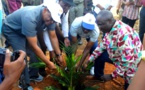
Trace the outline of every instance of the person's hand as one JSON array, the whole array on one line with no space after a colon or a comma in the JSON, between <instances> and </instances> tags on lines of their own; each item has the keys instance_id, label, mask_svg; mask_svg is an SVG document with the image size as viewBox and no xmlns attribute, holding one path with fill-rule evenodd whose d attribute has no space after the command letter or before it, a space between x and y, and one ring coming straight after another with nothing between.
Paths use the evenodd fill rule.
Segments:
<instances>
[{"instance_id":1,"label":"person's hand","mask_svg":"<svg viewBox=\"0 0 145 90\"><path fill-rule=\"evenodd\" d=\"M91 62L88 60L83 64L83 71L86 71L89 63Z\"/></svg>"},{"instance_id":2,"label":"person's hand","mask_svg":"<svg viewBox=\"0 0 145 90\"><path fill-rule=\"evenodd\" d=\"M117 8L116 13L119 14L119 9L118 10Z\"/></svg>"},{"instance_id":3,"label":"person's hand","mask_svg":"<svg viewBox=\"0 0 145 90\"><path fill-rule=\"evenodd\" d=\"M70 40L66 37L64 40L65 46L70 46Z\"/></svg>"},{"instance_id":4,"label":"person's hand","mask_svg":"<svg viewBox=\"0 0 145 90\"><path fill-rule=\"evenodd\" d=\"M60 65L58 66L65 67L66 66L64 60L63 61L62 55L60 56L58 56L58 61L56 62Z\"/></svg>"},{"instance_id":5,"label":"person's hand","mask_svg":"<svg viewBox=\"0 0 145 90\"><path fill-rule=\"evenodd\" d=\"M48 61L50 62L46 64L49 69L52 70L56 69L56 67L54 63L50 61Z\"/></svg>"},{"instance_id":6,"label":"person's hand","mask_svg":"<svg viewBox=\"0 0 145 90\"><path fill-rule=\"evenodd\" d=\"M112 75L110 74L104 74L101 78L105 81L109 81L113 79Z\"/></svg>"},{"instance_id":7,"label":"person's hand","mask_svg":"<svg viewBox=\"0 0 145 90\"><path fill-rule=\"evenodd\" d=\"M105 8L101 7L100 10L105 10Z\"/></svg>"},{"instance_id":8,"label":"person's hand","mask_svg":"<svg viewBox=\"0 0 145 90\"><path fill-rule=\"evenodd\" d=\"M19 78L26 64L25 59L24 61L25 55L26 55L24 51L20 50L19 51L20 54L19 55L18 59L12 62L11 61L11 55L9 50L7 48L5 58L4 66L3 70L4 69L3 73L5 77L5 79L9 81L10 84L12 81L13 85L16 81L18 81Z\"/></svg>"}]
</instances>

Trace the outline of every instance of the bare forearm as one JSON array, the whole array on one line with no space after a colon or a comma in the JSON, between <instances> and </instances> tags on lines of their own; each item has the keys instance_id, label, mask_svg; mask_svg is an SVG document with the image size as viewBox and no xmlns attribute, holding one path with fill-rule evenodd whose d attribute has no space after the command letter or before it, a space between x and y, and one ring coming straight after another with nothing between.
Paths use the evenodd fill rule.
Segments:
<instances>
[{"instance_id":1,"label":"bare forearm","mask_svg":"<svg viewBox=\"0 0 145 90\"><path fill-rule=\"evenodd\" d=\"M106 9L110 11L112 7L113 6L110 6Z\"/></svg>"},{"instance_id":2,"label":"bare forearm","mask_svg":"<svg viewBox=\"0 0 145 90\"><path fill-rule=\"evenodd\" d=\"M34 48L33 46L33 50L38 57L44 62L47 64L49 63L49 61L46 57L43 52L40 48L39 46L35 46Z\"/></svg>"},{"instance_id":3,"label":"bare forearm","mask_svg":"<svg viewBox=\"0 0 145 90\"><path fill-rule=\"evenodd\" d=\"M13 84L16 82L14 82L10 79L6 79L5 77L4 81L0 84L0 90L11 90L13 86Z\"/></svg>"},{"instance_id":4,"label":"bare forearm","mask_svg":"<svg viewBox=\"0 0 145 90\"><path fill-rule=\"evenodd\" d=\"M89 53L90 50L84 50L83 53L83 55L79 63L80 66L83 64L86 58Z\"/></svg>"},{"instance_id":5,"label":"bare forearm","mask_svg":"<svg viewBox=\"0 0 145 90\"><path fill-rule=\"evenodd\" d=\"M56 54L60 54L61 52L59 46L58 40L57 37L55 38L51 38L52 45Z\"/></svg>"},{"instance_id":6,"label":"bare forearm","mask_svg":"<svg viewBox=\"0 0 145 90\"><path fill-rule=\"evenodd\" d=\"M106 9L103 7L99 4L95 5L101 10Z\"/></svg>"}]
</instances>

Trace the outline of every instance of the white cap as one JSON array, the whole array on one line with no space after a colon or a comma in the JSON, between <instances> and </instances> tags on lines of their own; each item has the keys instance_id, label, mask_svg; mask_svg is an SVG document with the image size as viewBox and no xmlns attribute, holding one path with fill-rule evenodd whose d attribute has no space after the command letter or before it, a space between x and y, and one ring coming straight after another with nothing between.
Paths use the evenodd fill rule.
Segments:
<instances>
[{"instance_id":1,"label":"white cap","mask_svg":"<svg viewBox=\"0 0 145 90\"><path fill-rule=\"evenodd\" d=\"M94 30L95 28L95 26L96 22L95 24L96 19L93 14L89 13L87 13L83 18L82 26L85 28L90 30Z\"/></svg>"},{"instance_id":2,"label":"white cap","mask_svg":"<svg viewBox=\"0 0 145 90\"><path fill-rule=\"evenodd\" d=\"M53 2L49 3L51 2L47 3L43 3L42 5L47 7L51 14L52 19L56 22L58 23L62 23L61 22L60 16L62 15L63 11L62 7L58 4L56 3L51 3Z\"/></svg>"}]
</instances>

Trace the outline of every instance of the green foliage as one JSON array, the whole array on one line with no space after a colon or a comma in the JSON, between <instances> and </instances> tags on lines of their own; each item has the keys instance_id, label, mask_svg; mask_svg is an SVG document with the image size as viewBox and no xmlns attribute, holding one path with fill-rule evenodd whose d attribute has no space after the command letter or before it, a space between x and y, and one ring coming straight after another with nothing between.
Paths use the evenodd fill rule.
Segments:
<instances>
[{"instance_id":1,"label":"green foliage","mask_svg":"<svg viewBox=\"0 0 145 90\"><path fill-rule=\"evenodd\" d=\"M41 61L39 62L38 62L30 64L30 67L39 68L45 68L46 66L47 65L43 62Z\"/></svg>"},{"instance_id":2,"label":"green foliage","mask_svg":"<svg viewBox=\"0 0 145 90\"><path fill-rule=\"evenodd\" d=\"M83 55L76 57L75 58L76 45L78 44L75 44L67 47L66 48L64 44L61 44L62 50L65 52L66 56L65 58L66 62L66 68L62 68L56 65L56 68L59 73L59 75L51 74L50 76L52 77L60 83L63 87L67 88L67 90L76 90L77 85L78 86L81 87L81 83L83 82L80 82L80 79L82 79L82 75L85 75L85 73L81 71L77 71L76 68L77 63L79 62L82 56ZM45 67L46 66L44 62L40 61L42 62L34 63L33 62L30 66L38 68L43 67ZM47 87L46 86L45 90L60 90L58 89L57 89L51 86ZM93 63L89 63L88 68L87 66L87 70L90 70L91 66L92 68ZM91 87L89 87L84 90L96 90L96 87L95 89ZM40 60L39 57L38 59Z\"/></svg>"},{"instance_id":3,"label":"green foliage","mask_svg":"<svg viewBox=\"0 0 145 90\"><path fill-rule=\"evenodd\" d=\"M48 86L50 87L45 87L45 89L43 90L60 90L52 86Z\"/></svg>"},{"instance_id":4,"label":"green foliage","mask_svg":"<svg viewBox=\"0 0 145 90\"><path fill-rule=\"evenodd\" d=\"M97 86L93 87L88 87L83 90L96 90L100 88Z\"/></svg>"},{"instance_id":5,"label":"green foliage","mask_svg":"<svg viewBox=\"0 0 145 90\"><path fill-rule=\"evenodd\" d=\"M82 73L83 72L77 72L76 69L76 65L81 58L81 56L80 56L77 58L76 59L74 54L70 55L69 54L66 58L66 62L67 66L65 69L63 69L58 66L57 65L57 70L60 74L60 76L52 75L50 76L52 77L56 80L64 87L68 88L68 90L75 90L76 85L78 85L79 81L79 79L82 77L80 77Z\"/></svg>"}]
</instances>

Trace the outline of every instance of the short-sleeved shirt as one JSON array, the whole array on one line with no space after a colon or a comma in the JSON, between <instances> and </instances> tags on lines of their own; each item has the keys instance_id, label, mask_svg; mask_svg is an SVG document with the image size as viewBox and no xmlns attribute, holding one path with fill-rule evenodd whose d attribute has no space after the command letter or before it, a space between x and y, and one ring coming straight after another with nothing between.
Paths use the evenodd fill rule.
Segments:
<instances>
[{"instance_id":1,"label":"short-sleeved shirt","mask_svg":"<svg viewBox=\"0 0 145 90\"><path fill-rule=\"evenodd\" d=\"M71 26L70 32L71 36L77 37L76 36L78 35L82 37L83 38L90 38L90 41L95 42L96 42L96 41L98 38L100 32L97 25L95 23L95 29L86 34L83 32L82 28L83 16L76 18L73 22Z\"/></svg>"},{"instance_id":2,"label":"short-sleeved shirt","mask_svg":"<svg viewBox=\"0 0 145 90\"><path fill-rule=\"evenodd\" d=\"M18 10L7 16L4 22L5 24L14 30L19 34L21 34L25 36L30 37L36 36L38 30L42 30L42 32L45 27L45 25L42 19L42 11L44 8L44 6L40 5L38 6L27 6L23 8ZM47 30L55 30L55 23L53 24L49 24L51 25L47 26Z\"/></svg>"}]
</instances>

